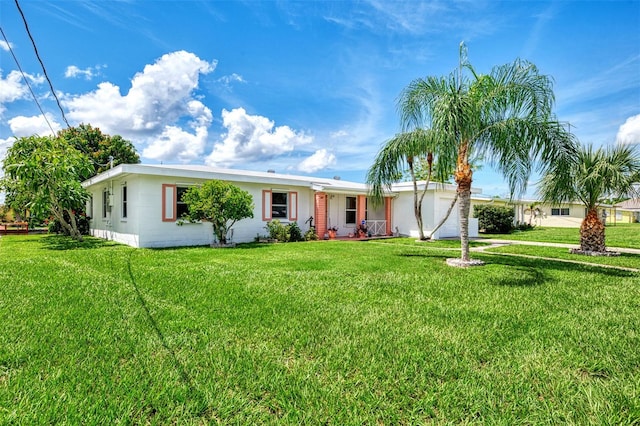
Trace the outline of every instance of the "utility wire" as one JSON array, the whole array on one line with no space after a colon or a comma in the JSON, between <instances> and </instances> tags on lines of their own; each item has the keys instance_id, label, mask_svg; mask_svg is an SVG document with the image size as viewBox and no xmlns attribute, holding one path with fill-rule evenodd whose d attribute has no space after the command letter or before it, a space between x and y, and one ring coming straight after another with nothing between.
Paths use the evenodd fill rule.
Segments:
<instances>
[{"instance_id":1,"label":"utility wire","mask_svg":"<svg viewBox=\"0 0 640 426\"><path fill-rule=\"evenodd\" d=\"M24 72L21 67L15 54L1 26L0 31L15 62L22 76L22 77L42 115L53 135L57 134L56 133L53 128L51 124L47 118L33 90Z\"/></svg>"},{"instance_id":2,"label":"utility wire","mask_svg":"<svg viewBox=\"0 0 640 426\"><path fill-rule=\"evenodd\" d=\"M37 49L35 41L32 36L26 19L22 10L19 4L18 0L15 0L15 3L24 23L26 31L30 39L34 49L37 58L43 70L46 79L48 83L52 93L61 112L62 117L68 128L71 127L68 122L58 97L54 89L51 81L48 75L43 62L41 58Z\"/></svg>"}]
</instances>

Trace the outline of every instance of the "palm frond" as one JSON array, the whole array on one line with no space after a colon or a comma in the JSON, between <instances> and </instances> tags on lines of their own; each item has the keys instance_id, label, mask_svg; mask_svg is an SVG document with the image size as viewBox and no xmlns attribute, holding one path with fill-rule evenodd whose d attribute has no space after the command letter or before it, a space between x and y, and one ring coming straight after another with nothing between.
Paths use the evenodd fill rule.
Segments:
<instances>
[{"instance_id":1,"label":"palm frond","mask_svg":"<svg viewBox=\"0 0 640 426\"><path fill-rule=\"evenodd\" d=\"M384 197L386 192L390 191L390 186L401 178L403 172L408 166L408 162L420 156L426 156L428 152L433 152L434 146L436 142L431 131L427 129L417 129L410 132L401 133L384 143L367 173L367 183L369 186L369 193L374 203L380 203Z\"/></svg>"}]
</instances>

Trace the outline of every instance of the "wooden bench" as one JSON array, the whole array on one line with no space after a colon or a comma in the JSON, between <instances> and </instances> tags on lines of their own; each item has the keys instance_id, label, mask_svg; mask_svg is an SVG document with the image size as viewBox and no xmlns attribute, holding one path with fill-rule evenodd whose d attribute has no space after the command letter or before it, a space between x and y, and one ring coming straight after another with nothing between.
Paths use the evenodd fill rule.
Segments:
<instances>
[{"instance_id":1,"label":"wooden bench","mask_svg":"<svg viewBox=\"0 0 640 426\"><path fill-rule=\"evenodd\" d=\"M0 223L0 235L21 234L25 235L28 234L28 222L14 222L12 223Z\"/></svg>"}]
</instances>

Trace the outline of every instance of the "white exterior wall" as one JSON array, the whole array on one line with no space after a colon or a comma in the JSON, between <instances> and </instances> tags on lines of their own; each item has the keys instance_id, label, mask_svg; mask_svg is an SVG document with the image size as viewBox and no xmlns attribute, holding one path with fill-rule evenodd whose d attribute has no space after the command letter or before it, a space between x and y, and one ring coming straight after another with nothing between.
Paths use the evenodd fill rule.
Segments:
<instances>
[{"instance_id":1,"label":"white exterior wall","mask_svg":"<svg viewBox=\"0 0 640 426\"><path fill-rule=\"evenodd\" d=\"M166 222L162 220L162 184L168 184L186 187L204 183L206 179L191 179L157 176L130 175L125 178L101 183L90 188L93 198L92 235L137 247L159 247L210 245L214 239L211 224L206 222L198 223L185 222L181 225L174 221ZM305 187L264 185L255 183L233 183L253 196L254 217L238 221L233 227L233 242L251 242L258 235L267 235L266 222L262 220L262 190L272 190L279 192L297 192L297 221L303 233L310 227L305 222L313 213L313 190ZM102 218L102 189L110 187L113 182L114 204L106 218ZM122 201L120 188L126 179L128 190L128 219L121 218L121 207ZM281 219L282 224L290 221Z\"/></svg>"},{"instance_id":2,"label":"white exterior wall","mask_svg":"<svg viewBox=\"0 0 640 426\"><path fill-rule=\"evenodd\" d=\"M211 179L221 179L231 182L252 195L254 204L254 217L238 221L233 227L233 242L251 242L257 236L267 235L265 225L270 220L263 220L263 191L297 193L297 207L296 221L304 234L309 228L308 219L315 214L315 191L327 193L327 225L338 227L340 235L345 236L355 231L355 224L346 224L346 197L366 194L366 185L336 180L245 171L214 169L203 166L182 167L178 166L120 165L84 182L85 188L92 194L93 200L91 207L91 233L95 236L116 241L136 247L167 247L211 244L214 240L211 224L168 221L163 221L163 191L171 197L177 187L187 187L201 184ZM413 213L413 185L402 183L392 189L391 230L402 235L418 236L418 232ZM424 199L425 232L431 230L446 211L454 195L454 190L449 184L446 188L430 189ZM459 237L458 212L455 208L448 221L434 238ZM367 203L367 221L385 220L385 207ZM106 216L102 215L102 193L105 188L109 189L112 205ZM122 217L122 189L126 185L128 193L127 218ZM477 236L477 221L470 218L470 237ZM281 223L288 223L289 219L281 219Z\"/></svg>"},{"instance_id":3,"label":"white exterior wall","mask_svg":"<svg viewBox=\"0 0 640 426\"><path fill-rule=\"evenodd\" d=\"M103 182L89 189L93 198L90 215L91 219L91 234L94 236L111 240L130 245L136 247L140 247L139 234L139 222L136 215L131 214L137 210L136 205L140 201L138 197L141 188L139 180L133 179L119 178L107 182ZM122 215L122 187L127 185L127 209L128 213L126 219ZM107 208L106 216L103 216L103 192L106 188L109 191L112 203Z\"/></svg>"},{"instance_id":4,"label":"white exterior wall","mask_svg":"<svg viewBox=\"0 0 640 426\"><path fill-rule=\"evenodd\" d=\"M405 191L400 193L393 203L394 231L397 226L399 234L419 238L419 232L414 213L413 204L413 192ZM446 213L455 195L450 191L430 191L425 196L423 200L423 208L424 232L428 235L442 219ZM447 220L437 232L433 235L432 239L455 238L460 236L459 216L458 205L456 204ZM469 218L469 237L474 238L478 237L478 221L474 218Z\"/></svg>"}]
</instances>

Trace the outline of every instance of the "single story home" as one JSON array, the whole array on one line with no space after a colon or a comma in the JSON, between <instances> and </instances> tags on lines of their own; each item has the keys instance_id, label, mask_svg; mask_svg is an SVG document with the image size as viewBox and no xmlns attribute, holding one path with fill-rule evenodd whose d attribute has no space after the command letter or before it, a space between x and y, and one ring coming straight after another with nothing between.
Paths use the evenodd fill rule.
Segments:
<instances>
[{"instance_id":1,"label":"single story home","mask_svg":"<svg viewBox=\"0 0 640 426\"><path fill-rule=\"evenodd\" d=\"M618 222L629 223L635 223L640 222L640 198L635 199L631 199L615 204L616 213L617 215L619 211L620 219Z\"/></svg>"},{"instance_id":2,"label":"single story home","mask_svg":"<svg viewBox=\"0 0 640 426\"><path fill-rule=\"evenodd\" d=\"M579 228L587 212L585 206L580 202L570 202L554 205L539 202L535 200L518 200L513 203L515 207L515 221L523 223L531 223L532 225L544 227L572 227ZM613 225L617 223L630 223L629 216L613 205L603 204L598 209L601 219L608 225Z\"/></svg>"},{"instance_id":3,"label":"single story home","mask_svg":"<svg viewBox=\"0 0 640 426\"><path fill-rule=\"evenodd\" d=\"M418 232L413 210L413 188L411 183L401 183L393 186L381 205L374 205L367 197L368 189L365 184L334 179L263 172L214 168L198 165L161 165L121 164L82 183L91 195L86 211L91 218L90 232L94 236L120 242L135 247L162 247L208 245L214 243L211 223L192 223L179 219L188 209L180 198L187 189L213 179L227 181L252 194L254 203L254 217L237 222L233 228L232 242L249 242L267 233L265 226L268 221L277 219L285 223L296 221L304 233L313 225L319 237L323 239L329 228L337 228L339 238L355 232L356 225L365 220L369 231L374 235L398 235L417 236ZM455 194L455 186L431 184L423 204L426 231L433 229L447 210ZM434 235L435 239L459 236L458 211L456 207L442 228ZM477 219L470 219L470 237L478 236Z\"/></svg>"}]
</instances>

